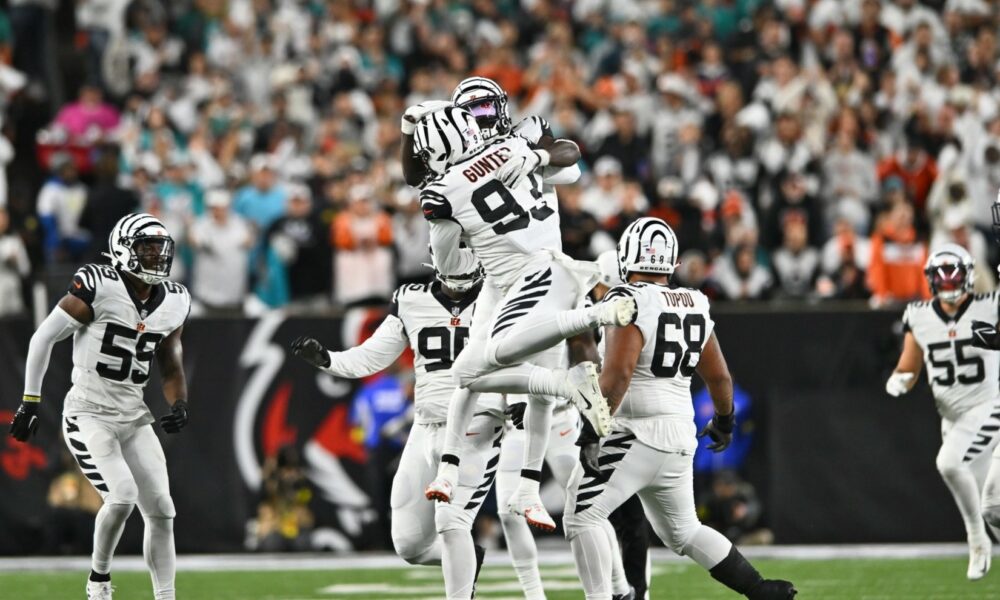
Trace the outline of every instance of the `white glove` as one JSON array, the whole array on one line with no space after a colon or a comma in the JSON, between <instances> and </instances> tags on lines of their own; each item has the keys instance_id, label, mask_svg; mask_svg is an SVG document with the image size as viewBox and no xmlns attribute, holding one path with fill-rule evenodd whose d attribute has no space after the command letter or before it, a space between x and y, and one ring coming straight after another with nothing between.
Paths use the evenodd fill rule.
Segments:
<instances>
[{"instance_id":1,"label":"white glove","mask_svg":"<svg viewBox=\"0 0 1000 600\"><path fill-rule=\"evenodd\" d=\"M496 178L508 188L513 189L517 187L530 174L536 170L549 164L550 156L548 152L544 150L533 150L523 155L513 156L496 171Z\"/></svg>"},{"instance_id":2,"label":"white glove","mask_svg":"<svg viewBox=\"0 0 1000 600\"><path fill-rule=\"evenodd\" d=\"M425 116L429 114L443 109L452 106L451 102L440 100L430 100L408 107L404 113L401 120L401 132L405 135L413 135L417 123Z\"/></svg>"},{"instance_id":3,"label":"white glove","mask_svg":"<svg viewBox=\"0 0 1000 600\"><path fill-rule=\"evenodd\" d=\"M889 379L887 380L885 388L887 393L894 397L898 397L908 392L910 388L910 383L914 376L914 373L898 372L893 372Z\"/></svg>"}]
</instances>

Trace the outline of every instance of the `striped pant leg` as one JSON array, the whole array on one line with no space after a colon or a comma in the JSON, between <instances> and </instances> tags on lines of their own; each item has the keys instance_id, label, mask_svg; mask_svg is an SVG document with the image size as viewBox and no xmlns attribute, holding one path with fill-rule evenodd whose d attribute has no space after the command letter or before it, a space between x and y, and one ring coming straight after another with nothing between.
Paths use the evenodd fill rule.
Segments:
<instances>
[{"instance_id":1,"label":"striped pant leg","mask_svg":"<svg viewBox=\"0 0 1000 600\"><path fill-rule=\"evenodd\" d=\"M621 431L615 431L602 442L599 458L600 473L588 472L580 464L574 469L567 492L564 522L567 538L571 538L583 528L597 526L625 501L652 481L659 469L655 456L647 456L652 450L637 441L633 434Z\"/></svg>"},{"instance_id":2,"label":"striped pant leg","mask_svg":"<svg viewBox=\"0 0 1000 600\"><path fill-rule=\"evenodd\" d=\"M981 515L981 480L977 480L973 467L979 460L989 460L992 449L996 444L1000 427L1000 412L989 404L969 410L953 421L942 419L942 444L936 459L936 465L944 481L951 492L964 522L969 542L973 544L983 544L988 539Z\"/></svg>"}]
</instances>

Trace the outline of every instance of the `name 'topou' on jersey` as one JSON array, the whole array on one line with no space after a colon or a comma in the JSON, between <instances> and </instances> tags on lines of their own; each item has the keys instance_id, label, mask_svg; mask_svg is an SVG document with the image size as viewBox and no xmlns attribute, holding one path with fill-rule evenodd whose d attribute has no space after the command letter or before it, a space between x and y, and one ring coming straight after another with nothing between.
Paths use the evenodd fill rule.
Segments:
<instances>
[{"instance_id":1,"label":"name 'topou' on jersey","mask_svg":"<svg viewBox=\"0 0 1000 600\"><path fill-rule=\"evenodd\" d=\"M150 364L161 341L184 324L190 312L191 302L189 293L183 285L167 281L152 287L152 293L145 302L138 299L125 280L125 275L110 265L87 264L77 271L67 291L87 304L93 313L93 320L74 334L72 386L66 398L64 413L97 413L123 422L137 420L153 423L153 418L143 399L143 392L149 379Z\"/></svg>"},{"instance_id":2,"label":"name 'topou' on jersey","mask_svg":"<svg viewBox=\"0 0 1000 600\"><path fill-rule=\"evenodd\" d=\"M685 288L674 289L646 282L637 282L614 287L602 301L608 302L624 296L636 299L638 310L635 325L643 336L643 346L628 390L614 416L614 428L629 431L647 445L665 451L693 452L697 446L693 404L690 390L692 377L701 358L701 353L714 328L707 297L699 291Z\"/></svg>"},{"instance_id":3,"label":"name 'topou' on jersey","mask_svg":"<svg viewBox=\"0 0 1000 600\"><path fill-rule=\"evenodd\" d=\"M428 183L419 193L424 217L429 220L448 220L458 223L463 229L462 238L480 259L487 275L495 279L500 287L506 286L545 249L561 250L561 235L555 209L543 201L538 177L529 177L515 189L509 189L495 178L496 170L514 155L531 151L530 143L517 135L509 135L490 144L463 161L450 166L445 173Z\"/></svg>"},{"instance_id":4,"label":"name 'topou' on jersey","mask_svg":"<svg viewBox=\"0 0 1000 600\"><path fill-rule=\"evenodd\" d=\"M925 368L939 414L953 420L963 413L984 403L997 401L1000 391L1000 352L972 347L972 320L996 323L1000 314L1000 291L986 294L970 295L955 314L950 316L945 313L938 300L910 302L904 312L903 321L905 330L911 332L923 352Z\"/></svg>"}]
</instances>

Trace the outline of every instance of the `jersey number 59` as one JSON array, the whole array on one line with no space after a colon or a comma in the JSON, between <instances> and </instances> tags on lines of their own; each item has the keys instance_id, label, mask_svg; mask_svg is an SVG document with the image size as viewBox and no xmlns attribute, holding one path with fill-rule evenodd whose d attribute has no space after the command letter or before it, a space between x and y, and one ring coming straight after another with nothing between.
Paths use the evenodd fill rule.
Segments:
<instances>
[{"instance_id":1,"label":"jersey number 59","mask_svg":"<svg viewBox=\"0 0 1000 600\"><path fill-rule=\"evenodd\" d=\"M118 325L109 323L106 328L101 348L102 355L120 360L120 366L114 367L102 361L97 364L96 371L103 378L118 382L125 381L129 376L134 384L143 384L149 379L149 369L148 365L164 335L158 333L146 332L141 335L135 330ZM130 340L135 340L134 350L114 344L116 336ZM144 370L132 369L133 360L139 363L147 363Z\"/></svg>"}]
</instances>

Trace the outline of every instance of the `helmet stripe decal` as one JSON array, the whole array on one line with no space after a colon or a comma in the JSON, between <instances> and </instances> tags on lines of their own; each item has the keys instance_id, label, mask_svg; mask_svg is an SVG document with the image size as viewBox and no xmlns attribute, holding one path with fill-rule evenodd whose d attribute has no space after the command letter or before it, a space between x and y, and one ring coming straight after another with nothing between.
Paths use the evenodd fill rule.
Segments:
<instances>
[{"instance_id":1,"label":"helmet stripe decal","mask_svg":"<svg viewBox=\"0 0 1000 600\"><path fill-rule=\"evenodd\" d=\"M448 109L444 111L449 120L454 128L459 134L458 136L462 146L462 155L467 151L467 144L463 135L461 135L461 128L455 118L455 113L459 111L452 109Z\"/></svg>"},{"instance_id":2,"label":"helmet stripe decal","mask_svg":"<svg viewBox=\"0 0 1000 600\"><path fill-rule=\"evenodd\" d=\"M441 139L444 146L445 158L446 160L451 154L451 144L449 141L444 128L447 124L442 124L438 122L438 113L433 113L431 116L437 130L437 132Z\"/></svg>"}]
</instances>

